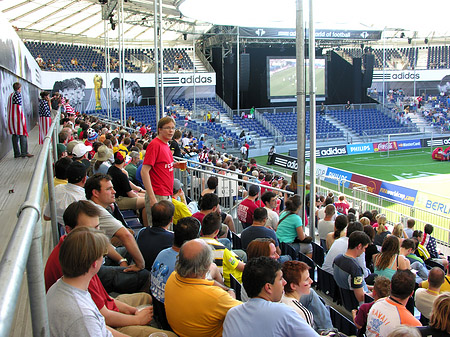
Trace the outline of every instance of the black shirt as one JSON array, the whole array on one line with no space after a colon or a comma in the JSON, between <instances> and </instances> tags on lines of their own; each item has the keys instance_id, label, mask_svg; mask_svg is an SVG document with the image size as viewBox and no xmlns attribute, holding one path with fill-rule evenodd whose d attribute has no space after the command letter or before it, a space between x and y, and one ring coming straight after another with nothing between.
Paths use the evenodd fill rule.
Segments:
<instances>
[{"instance_id":1,"label":"black shirt","mask_svg":"<svg viewBox=\"0 0 450 337\"><path fill-rule=\"evenodd\" d=\"M107 173L111 176L113 185L116 192L116 197L120 196L123 197L128 197L128 192L131 191L131 188L129 180L125 173L123 173L121 169L117 168L114 164L109 168Z\"/></svg>"},{"instance_id":2,"label":"black shirt","mask_svg":"<svg viewBox=\"0 0 450 337\"><path fill-rule=\"evenodd\" d=\"M145 261L146 269L151 271L153 263L160 251L167 248L171 247L173 244L174 234L160 227L147 227L139 232L137 239L137 243Z\"/></svg>"}]
</instances>

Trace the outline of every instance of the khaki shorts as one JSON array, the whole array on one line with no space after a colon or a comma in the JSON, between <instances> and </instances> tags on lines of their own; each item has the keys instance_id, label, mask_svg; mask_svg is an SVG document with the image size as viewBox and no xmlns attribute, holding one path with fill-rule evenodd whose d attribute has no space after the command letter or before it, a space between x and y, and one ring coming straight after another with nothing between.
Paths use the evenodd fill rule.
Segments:
<instances>
[{"instance_id":1,"label":"khaki shorts","mask_svg":"<svg viewBox=\"0 0 450 337\"><path fill-rule=\"evenodd\" d=\"M134 198L119 196L120 197L116 197L116 202L119 207L120 210L130 210L128 209L136 210L137 208L137 199L139 198Z\"/></svg>"}]
</instances>

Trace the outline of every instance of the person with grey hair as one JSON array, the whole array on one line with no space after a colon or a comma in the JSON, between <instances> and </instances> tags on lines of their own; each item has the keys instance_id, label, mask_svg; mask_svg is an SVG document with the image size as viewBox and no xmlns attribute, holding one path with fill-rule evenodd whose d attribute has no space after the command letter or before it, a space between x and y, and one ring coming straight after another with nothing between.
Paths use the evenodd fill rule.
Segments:
<instances>
[{"instance_id":1,"label":"person with grey hair","mask_svg":"<svg viewBox=\"0 0 450 337\"><path fill-rule=\"evenodd\" d=\"M181 336L218 336L222 335L222 325L228 310L242 303L234 298L234 292L231 290L226 291L221 288L214 285L214 281L204 279L213 261L213 252L207 243L200 239L194 239L183 244L180 250L175 270L171 275L168 280L165 287L165 307L168 322L175 333Z\"/></svg>"},{"instance_id":2,"label":"person with grey hair","mask_svg":"<svg viewBox=\"0 0 450 337\"><path fill-rule=\"evenodd\" d=\"M137 167L139 166L140 158L140 153L136 151L131 151L129 154L130 158L131 156L131 161L125 167L125 169L128 173L128 177L134 184L136 180L136 178Z\"/></svg>"},{"instance_id":3,"label":"person with grey hair","mask_svg":"<svg viewBox=\"0 0 450 337\"><path fill-rule=\"evenodd\" d=\"M394 329L387 337L421 337L421 333L419 331L416 327L407 326L405 325L401 325Z\"/></svg>"}]
</instances>

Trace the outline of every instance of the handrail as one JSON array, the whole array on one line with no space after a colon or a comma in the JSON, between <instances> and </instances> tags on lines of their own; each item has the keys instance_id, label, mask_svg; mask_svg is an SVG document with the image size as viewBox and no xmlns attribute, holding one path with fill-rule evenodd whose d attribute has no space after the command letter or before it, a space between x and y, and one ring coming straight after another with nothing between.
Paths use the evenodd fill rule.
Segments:
<instances>
[{"instance_id":1,"label":"handrail","mask_svg":"<svg viewBox=\"0 0 450 337\"><path fill-rule=\"evenodd\" d=\"M56 150L57 133L57 127L59 123L60 112L58 112L53 121L44 140L41 151L37 159L36 167L30 182L25 200L18 210L18 219L12 235L0 262L0 308L0 337L5 337L9 336L26 265L33 332L33 336L49 336L48 314L47 309L43 273L43 263L41 243L42 229L40 225L41 211L40 212L44 176L51 160L51 142ZM53 186L49 186L49 192Z\"/></svg>"}]
</instances>

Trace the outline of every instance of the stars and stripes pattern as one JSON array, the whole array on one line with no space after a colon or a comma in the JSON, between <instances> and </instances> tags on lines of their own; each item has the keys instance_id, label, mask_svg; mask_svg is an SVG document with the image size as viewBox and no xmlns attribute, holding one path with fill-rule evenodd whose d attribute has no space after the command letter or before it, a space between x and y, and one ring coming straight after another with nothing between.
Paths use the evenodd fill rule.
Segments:
<instances>
[{"instance_id":1,"label":"stars and stripes pattern","mask_svg":"<svg viewBox=\"0 0 450 337\"><path fill-rule=\"evenodd\" d=\"M51 116L50 107L47 100L43 99L40 99L39 102L39 144L43 144L45 137L52 122Z\"/></svg>"},{"instance_id":2,"label":"stars and stripes pattern","mask_svg":"<svg viewBox=\"0 0 450 337\"><path fill-rule=\"evenodd\" d=\"M65 112L68 114L76 114L74 109L70 104L66 104L65 107Z\"/></svg>"},{"instance_id":3,"label":"stars and stripes pattern","mask_svg":"<svg viewBox=\"0 0 450 337\"><path fill-rule=\"evenodd\" d=\"M8 133L12 135L21 135L28 136L27 127L25 116L23 112L22 103L22 94L18 91L16 91L10 95L8 101L8 105L7 109L8 113Z\"/></svg>"}]
</instances>

